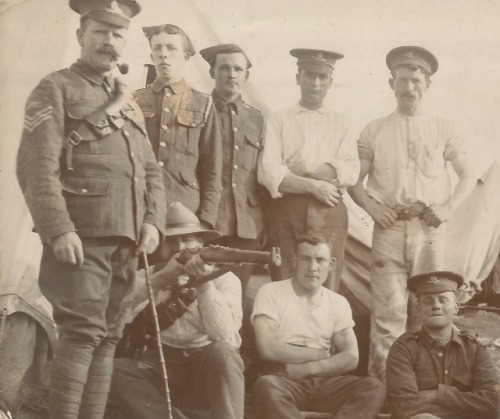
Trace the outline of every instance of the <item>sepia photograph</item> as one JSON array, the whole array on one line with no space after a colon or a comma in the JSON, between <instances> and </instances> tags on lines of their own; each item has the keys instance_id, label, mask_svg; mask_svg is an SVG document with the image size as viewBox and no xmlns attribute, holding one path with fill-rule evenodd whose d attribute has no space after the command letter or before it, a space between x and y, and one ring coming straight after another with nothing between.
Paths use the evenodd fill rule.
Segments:
<instances>
[{"instance_id":1,"label":"sepia photograph","mask_svg":"<svg viewBox=\"0 0 500 419\"><path fill-rule=\"evenodd\" d=\"M500 409L500 0L168 0L0 0L0 364L0 419L428 419L499 419Z\"/></svg>"}]
</instances>

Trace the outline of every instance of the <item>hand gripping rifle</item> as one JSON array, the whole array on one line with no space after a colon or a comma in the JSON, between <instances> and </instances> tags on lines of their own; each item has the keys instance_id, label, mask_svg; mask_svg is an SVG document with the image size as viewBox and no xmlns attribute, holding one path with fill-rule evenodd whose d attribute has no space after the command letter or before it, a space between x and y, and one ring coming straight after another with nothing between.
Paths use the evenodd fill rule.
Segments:
<instances>
[{"instance_id":1,"label":"hand gripping rifle","mask_svg":"<svg viewBox=\"0 0 500 419\"><path fill-rule=\"evenodd\" d=\"M243 250L217 246L210 246L195 250L187 249L177 256L177 262L184 264L197 254L207 263L213 263L224 266L207 275L197 278L192 278L184 285L170 287L171 295L169 299L157 305L156 308L159 326L159 330L165 330L186 312L190 304L196 300L197 293L195 287L218 277L231 270L232 266L243 264L273 264L277 266L281 265L280 249L275 247L268 252ZM143 310L134 320L133 322L125 327L124 336L117 349L117 357L134 357L143 352L146 348L151 346L154 340L158 340L153 319ZM150 299L150 305L154 303Z\"/></svg>"}]
</instances>

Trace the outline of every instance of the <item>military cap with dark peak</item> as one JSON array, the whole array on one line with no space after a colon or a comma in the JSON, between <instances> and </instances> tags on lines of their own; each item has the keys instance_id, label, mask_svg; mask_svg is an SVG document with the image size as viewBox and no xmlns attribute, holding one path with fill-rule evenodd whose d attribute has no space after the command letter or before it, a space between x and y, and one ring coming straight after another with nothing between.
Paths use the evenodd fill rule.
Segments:
<instances>
[{"instance_id":1,"label":"military cap with dark peak","mask_svg":"<svg viewBox=\"0 0 500 419\"><path fill-rule=\"evenodd\" d=\"M173 35L179 35L184 39L186 43L185 47L187 52L192 56L196 54L194 47L190 39L186 33L180 28L175 25L171 24L162 24L164 25L149 26L141 28L149 42L153 36L159 34L163 32Z\"/></svg>"},{"instance_id":2,"label":"military cap with dark peak","mask_svg":"<svg viewBox=\"0 0 500 419\"><path fill-rule=\"evenodd\" d=\"M386 55L386 64L391 71L396 65L409 64L418 66L424 68L431 75L435 73L438 69L438 60L431 52L421 47L415 46L402 46L393 49Z\"/></svg>"},{"instance_id":3,"label":"military cap with dark peak","mask_svg":"<svg viewBox=\"0 0 500 419\"><path fill-rule=\"evenodd\" d=\"M293 49L289 51L291 55L297 58L297 65L305 70L318 73L330 73L335 67L336 60L342 59L344 55L336 52L324 50L300 48L301 49Z\"/></svg>"},{"instance_id":4,"label":"military cap with dark peak","mask_svg":"<svg viewBox=\"0 0 500 419\"><path fill-rule=\"evenodd\" d=\"M200 50L200 54L209 64L212 68L215 64L216 58L218 54L226 54L241 53L245 56L247 63L247 69L251 68L252 64L248 57L245 53L238 45L234 44L221 44L213 46Z\"/></svg>"},{"instance_id":5,"label":"military cap with dark peak","mask_svg":"<svg viewBox=\"0 0 500 419\"><path fill-rule=\"evenodd\" d=\"M107 23L121 27L128 28L129 24L131 18L139 13L141 9L139 3L134 0L70 0L69 5L72 10L84 17L97 21Z\"/></svg>"},{"instance_id":6,"label":"military cap with dark peak","mask_svg":"<svg viewBox=\"0 0 500 419\"><path fill-rule=\"evenodd\" d=\"M464 280L462 276L453 272L447 271L437 271L411 276L408 281L408 286L409 290L418 295L428 293L438 293L450 291L455 292L464 285Z\"/></svg>"}]
</instances>

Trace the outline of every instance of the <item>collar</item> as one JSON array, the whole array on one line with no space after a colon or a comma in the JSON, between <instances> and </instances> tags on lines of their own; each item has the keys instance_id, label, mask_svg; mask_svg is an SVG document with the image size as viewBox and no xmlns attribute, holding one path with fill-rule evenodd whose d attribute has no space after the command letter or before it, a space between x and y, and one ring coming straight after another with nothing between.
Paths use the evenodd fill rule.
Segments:
<instances>
[{"instance_id":1,"label":"collar","mask_svg":"<svg viewBox=\"0 0 500 419\"><path fill-rule=\"evenodd\" d=\"M426 331L422 328L418 334L423 342L429 347L432 347L437 344L437 341L431 337L429 335ZM457 344L461 347L464 348L464 346L461 338L458 332L458 330L454 325L452 328L452 333L451 338L446 345L451 344Z\"/></svg>"},{"instance_id":2,"label":"collar","mask_svg":"<svg viewBox=\"0 0 500 419\"><path fill-rule=\"evenodd\" d=\"M228 109L234 109L238 115L242 111L243 103L242 98L240 94L234 101L228 101L224 98L214 89L212 92L212 95L215 106L221 111Z\"/></svg>"},{"instance_id":3,"label":"collar","mask_svg":"<svg viewBox=\"0 0 500 419\"><path fill-rule=\"evenodd\" d=\"M394 113L397 117L405 120L415 118L425 113L422 107L419 107L415 113L411 116L404 115L400 113L398 109L395 110Z\"/></svg>"},{"instance_id":4,"label":"collar","mask_svg":"<svg viewBox=\"0 0 500 419\"><path fill-rule=\"evenodd\" d=\"M75 63L71 65L70 69L76 72L89 81L97 85L101 85L105 77L104 75L97 72L90 66L81 59L78 59Z\"/></svg>"},{"instance_id":5,"label":"collar","mask_svg":"<svg viewBox=\"0 0 500 419\"><path fill-rule=\"evenodd\" d=\"M163 82L158 78L156 78L150 86L153 90L155 93L159 93L164 88L168 87L172 90L174 94L178 94L190 88L187 84L185 80L183 78L181 81L170 84L167 84Z\"/></svg>"},{"instance_id":6,"label":"collar","mask_svg":"<svg viewBox=\"0 0 500 419\"><path fill-rule=\"evenodd\" d=\"M327 113L327 109L324 105L321 107L317 109L313 110L307 108L301 105L299 101L294 107L294 111L295 109L296 113L303 113L307 112L312 113L316 112L323 115Z\"/></svg>"}]
</instances>

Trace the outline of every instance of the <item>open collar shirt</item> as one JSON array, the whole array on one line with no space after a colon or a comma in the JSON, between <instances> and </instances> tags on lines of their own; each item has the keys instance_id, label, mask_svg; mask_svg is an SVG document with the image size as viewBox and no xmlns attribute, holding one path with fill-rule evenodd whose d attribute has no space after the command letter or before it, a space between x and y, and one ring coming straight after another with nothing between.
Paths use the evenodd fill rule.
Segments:
<instances>
[{"instance_id":1,"label":"open collar shirt","mask_svg":"<svg viewBox=\"0 0 500 419\"><path fill-rule=\"evenodd\" d=\"M283 195L277 190L283 179L290 171L289 167L300 163L312 171L320 164L327 163L337 170L337 183L341 190L356 183L359 175L359 161L354 132L346 118L340 114L325 107L314 110L308 109L298 104L290 108L276 113L270 118L266 128L265 142L258 174L260 183L267 187L273 197L277 198Z\"/></svg>"},{"instance_id":2,"label":"open collar shirt","mask_svg":"<svg viewBox=\"0 0 500 419\"><path fill-rule=\"evenodd\" d=\"M396 111L387 116L370 122L361 133L358 145L360 158L371 161L371 169L368 175L367 188L368 194L377 201L391 207L399 205L411 205L419 201L427 206L444 204L453 192L446 162L466 153L463 140L446 119L420 111L413 116L405 116Z\"/></svg>"}]
</instances>

